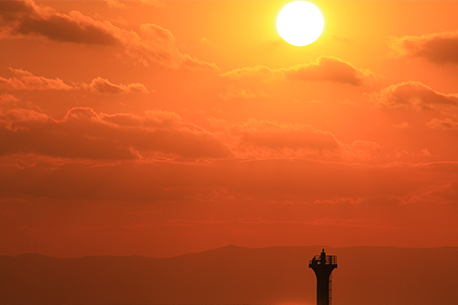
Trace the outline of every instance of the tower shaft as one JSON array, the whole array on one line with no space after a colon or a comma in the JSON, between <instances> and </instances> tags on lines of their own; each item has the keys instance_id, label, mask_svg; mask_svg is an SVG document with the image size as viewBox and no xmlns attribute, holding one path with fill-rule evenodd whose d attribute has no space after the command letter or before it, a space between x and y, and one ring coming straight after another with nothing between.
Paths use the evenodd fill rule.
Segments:
<instances>
[{"instance_id":1,"label":"tower shaft","mask_svg":"<svg viewBox=\"0 0 458 305\"><path fill-rule=\"evenodd\" d=\"M321 255L315 256L310 262L309 267L313 269L315 273L317 280L317 294L316 298L317 302L317 305L330 305L331 299L330 280L333 269L337 268L337 263L336 256L326 255L323 248Z\"/></svg>"}]
</instances>

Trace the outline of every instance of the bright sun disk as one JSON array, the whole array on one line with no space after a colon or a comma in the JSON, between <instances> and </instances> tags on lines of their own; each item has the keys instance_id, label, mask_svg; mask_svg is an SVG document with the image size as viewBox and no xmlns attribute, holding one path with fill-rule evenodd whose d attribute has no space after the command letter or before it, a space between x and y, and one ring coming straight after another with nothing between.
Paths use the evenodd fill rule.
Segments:
<instances>
[{"instance_id":1,"label":"bright sun disk","mask_svg":"<svg viewBox=\"0 0 458 305\"><path fill-rule=\"evenodd\" d=\"M322 33L324 26L324 19L319 9L311 3L304 1L296 1L288 4L281 10L277 18L277 30L280 36L287 42L295 46L304 46L313 43Z\"/></svg>"}]
</instances>

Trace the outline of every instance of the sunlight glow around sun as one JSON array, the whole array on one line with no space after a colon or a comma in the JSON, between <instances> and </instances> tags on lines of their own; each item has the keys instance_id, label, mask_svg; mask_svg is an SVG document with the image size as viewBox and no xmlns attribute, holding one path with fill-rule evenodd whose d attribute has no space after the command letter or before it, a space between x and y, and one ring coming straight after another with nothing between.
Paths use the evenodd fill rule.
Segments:
<instances>
[{"instance_id":1,"label":"sunlight glow around sun","mask_svg":"<svg viewBox=\"0 0 458 305\"><path fill-rule=\"evenodd\" d=\"M277 18L277 30L280 36L288 43L295 46L304 46L312 43L317 40L323 31L324 25L324 20L321 12L314 4L304 1L296 1L288 4L281 10Z\"/></svg>"}]
</instances>

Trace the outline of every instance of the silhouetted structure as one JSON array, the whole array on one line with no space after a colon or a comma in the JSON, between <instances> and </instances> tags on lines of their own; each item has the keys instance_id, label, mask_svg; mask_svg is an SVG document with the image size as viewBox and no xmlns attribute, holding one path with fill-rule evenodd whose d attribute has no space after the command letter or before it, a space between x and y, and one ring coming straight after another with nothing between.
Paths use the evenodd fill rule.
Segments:
<instances>
[{"instance_id":1,"label":"silhouetted structure","mask_svg":"<svg viewBox=\"0 0 458 305\"><path fill-rule=\"evenodd\" d=\"M336 256L330 255L326 255L323 248L321 254L313 257L308 266L313 269L316 275L317 279L317 305L330 305L332 300L331 299L331 283L332 279L331 274L333 269L337 268L337 260Z\"/></svg>"}]
</instances>

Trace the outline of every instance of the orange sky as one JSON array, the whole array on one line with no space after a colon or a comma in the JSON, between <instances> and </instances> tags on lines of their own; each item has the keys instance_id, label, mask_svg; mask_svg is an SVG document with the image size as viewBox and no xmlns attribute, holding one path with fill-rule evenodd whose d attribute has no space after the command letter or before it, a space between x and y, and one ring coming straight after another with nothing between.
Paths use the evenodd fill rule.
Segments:
<instances>
[{"instance_id":1,"label":"orange sky","mask_svg":"<svg viewBox=\"0 0 458 305\"><path fill-rule=\"evenodd\" d=\"M321 9L326 23L323 34L314 44L296 48L280 39L274 26L277 14L287 1L108 1L0 1L0 231L0 254L11 255L33 252L60 257L91 255L139 255L164 257L233 244L251 247L324 244L335 247L365 245L412 247L458 246L458 28L457 1L311 1Z\"/></svg>"}]
</instances>

